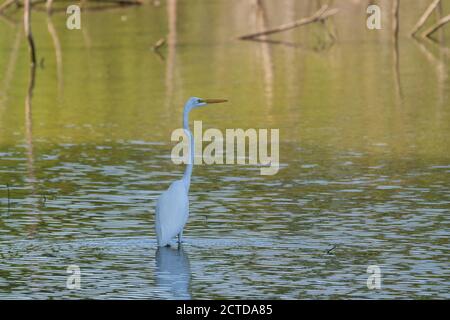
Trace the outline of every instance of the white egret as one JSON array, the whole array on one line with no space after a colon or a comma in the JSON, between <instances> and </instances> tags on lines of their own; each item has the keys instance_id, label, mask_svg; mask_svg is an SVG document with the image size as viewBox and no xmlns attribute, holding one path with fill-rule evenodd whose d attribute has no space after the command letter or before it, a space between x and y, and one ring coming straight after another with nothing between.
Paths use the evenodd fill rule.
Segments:
<instances>
[{"instance_id":1,"label":"white egret","mask_svg":"<svg viewBox=\"0 0 450 320\"><path fill-rule=\"evenodd\" d=\"M184 107L183 118L183 127L190 142L189 147L189 160L182 179L173 182L167 190L159 196L156 206L155 226L158 246L162 247L168 245L171 239L178 236L178 242L181 243L183 230L189 215L189 202L188 195L193 167L194 155L194 140L189 127L189 114L192 109L210 104L226 102L228 100L222 99L203 99L195 97L191 97L186 103Z\"/></svg>"}]
</instances>

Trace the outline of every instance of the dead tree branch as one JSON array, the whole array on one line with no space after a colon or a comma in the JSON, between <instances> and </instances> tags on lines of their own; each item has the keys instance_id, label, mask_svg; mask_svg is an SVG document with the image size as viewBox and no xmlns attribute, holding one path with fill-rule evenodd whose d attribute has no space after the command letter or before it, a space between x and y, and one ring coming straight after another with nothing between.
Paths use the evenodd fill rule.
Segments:
<instances>
[{"instance_id":1,"label":"dead tree branch","mask_svg":"<svg viewBox=\"0 0 450 320\"><path fill-rule=\"evenodd\" d=\"M449 22L450 22L450 14L442 18L437 22L429 28L422 33L422 37L428 37L428 38L435 32Z\"/></svg>"},{"instance_id":2,"label":"dead tree branch","mask_svg":"<svg viewBox=\"0 0 450 320\"><path fill-rule=\"evenodd\" d=\"M423 26L429 17L438 5L439 4L441 0L434 0L427 8L416 24L411 32L411 36L414 36Z\"/></svg>"},{"instance_id":3,"label":"dead tree branch","mask_svg":"<svg viewBox=\"0 0 450 320\"><path fill-rule=\"evenodd\" d=\"M284 24L274 28L253 33L241 36L237 39L244 40L248 40L263 36L281 32L289 30L305 25L319 21L322 21L336 14L340 10L336 9L328 9L328 5L324 5L314 14L312 16L295 21L290 23Z\"/></svg>"}]
</instances>

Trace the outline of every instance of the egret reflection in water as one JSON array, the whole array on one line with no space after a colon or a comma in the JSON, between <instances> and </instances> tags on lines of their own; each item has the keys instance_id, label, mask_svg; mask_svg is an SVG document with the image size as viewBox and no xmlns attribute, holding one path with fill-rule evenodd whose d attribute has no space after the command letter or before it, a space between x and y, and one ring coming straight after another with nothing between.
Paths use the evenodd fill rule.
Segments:
<instances>
[{"instance_id":1,"label":"egret reflection in water","mask_svg":"<svg viewBox=\"0 0 450 320\"><path fill-rule=\"evenodd\" d=\"M155 258L156 262L156 274L155 272L156 283L159 289L166 295L173 299L191 299L190 289L191 275L191 270L188 256L180 244L178 248L166 247L159 247L156 252Z\"/></svg>"}]
</instances>

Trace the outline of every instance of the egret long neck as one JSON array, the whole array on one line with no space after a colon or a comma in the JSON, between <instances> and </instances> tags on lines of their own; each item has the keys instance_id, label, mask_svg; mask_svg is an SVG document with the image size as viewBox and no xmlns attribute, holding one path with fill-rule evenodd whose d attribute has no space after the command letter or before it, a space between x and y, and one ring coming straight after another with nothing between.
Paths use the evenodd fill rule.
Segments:
<instances>
[{"instance_id":1,"label":"egret long neck","mask_svg":"<svg viewBox=\"0 0 450 320\"><path fill-rule=\"evenodd\" d=\"M189 128L189 109L185 107L183 115L183 127L188 137L189 141L189 160L184 173L183 180L185 184L186 189L189 190L191 177L193 168L194 156L194 140L191 132Z\"/></svg>"}]
</instances>

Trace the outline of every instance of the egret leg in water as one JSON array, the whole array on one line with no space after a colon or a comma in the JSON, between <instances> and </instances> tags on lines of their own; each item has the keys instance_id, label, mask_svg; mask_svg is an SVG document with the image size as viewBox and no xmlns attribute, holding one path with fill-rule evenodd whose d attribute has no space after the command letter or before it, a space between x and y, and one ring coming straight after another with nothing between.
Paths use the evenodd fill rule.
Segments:
<instances>
[{"instance_id":1,"label":"egret leg in water","mask_svg":"<svg viewBox=\"0 0 450 320\"><path fill-rule=\"evenodd\" d=\"M195 108L205 106L209 104L226 102L228 100L220 99L203 99L195 97L191 97L186 103L184 107L183 118L183 127L190 142L189 147L189 161L187 165L182 179L173 182L166 191L159 196L156 206L156 213L155 226L158 246L161 247L168 245L171 239L178 236L178 242L181 243L183 230L189 215L189 202L188 195L193 167L194 155L194 141L189 126L189 112Z\"/></svg>"}]
</instances>

